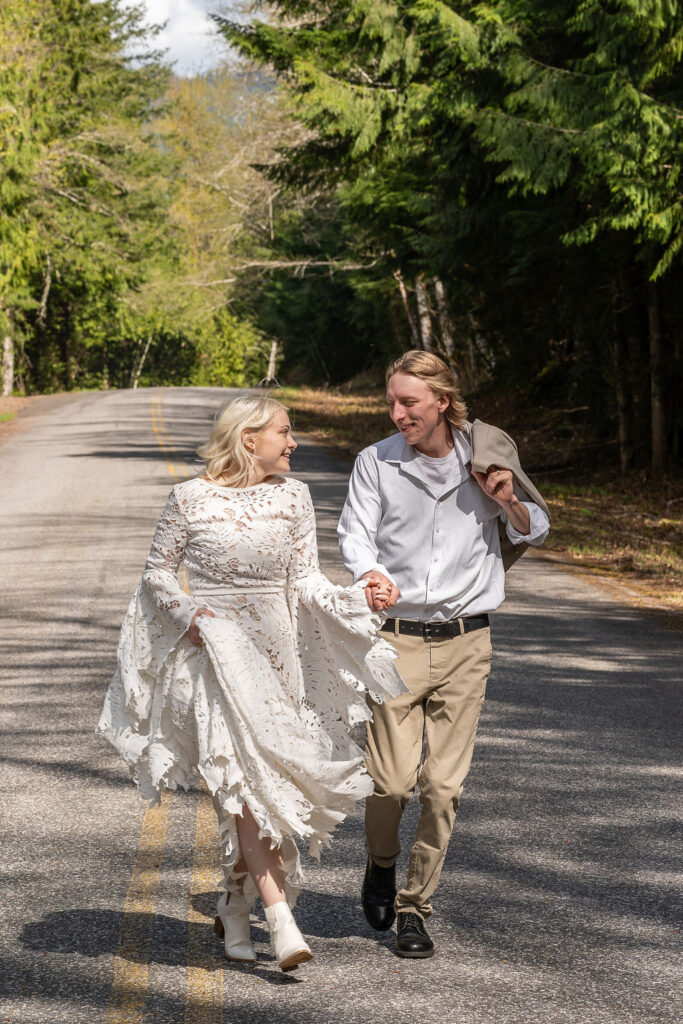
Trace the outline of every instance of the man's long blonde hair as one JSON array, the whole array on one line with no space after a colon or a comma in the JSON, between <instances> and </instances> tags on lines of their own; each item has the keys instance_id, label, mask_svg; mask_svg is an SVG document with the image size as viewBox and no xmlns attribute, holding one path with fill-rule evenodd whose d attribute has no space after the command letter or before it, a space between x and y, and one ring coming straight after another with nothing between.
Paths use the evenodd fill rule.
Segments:
<instances>
[{"instance_id":1,"label":"man's long blonde hair","mask_svg":"<svg viewBox=\"0 0 683 1024\"><path fill-rule=\"evenodd\" d=\"M207 475L227 486L244 487L249 476L250 466L249 455L242 439L243 431L258 433L269 426L278 410L288 411L283 404L267 396L248 396L234 399L223 406L217 414L209 440L196 451L205 464Z\"/></svg>"},{"instance_id":2,"label":"man's long blonde hair","mask_svg":"<svg viewBox=\"0 0 683 1024\"><path fill-rule=\"evenodd\" d=\"M457 429L463 429L467 421L467 408L460 395L454 374L445 362L434 354L420 350L409 350L391 364L386 371L386 384L397 373L415 376L425 381L435 395L448 397L450 403L445 411L445 418Z\"/></svg>"}]
</instances>

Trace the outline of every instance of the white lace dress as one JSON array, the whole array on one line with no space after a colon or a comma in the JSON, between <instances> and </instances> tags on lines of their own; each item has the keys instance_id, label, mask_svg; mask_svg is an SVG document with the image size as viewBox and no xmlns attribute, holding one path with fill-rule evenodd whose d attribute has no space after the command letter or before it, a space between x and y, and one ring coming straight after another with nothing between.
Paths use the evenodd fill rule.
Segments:
<instances>
[{"instance_id":1,"label":"white lace dress","mask_svg":"<svg viewBox=\"0 0 683 1024\"><path fill-rule=\"evenodd\" d=\"M348 735L351 724L369 718L364 691L378 701L406 690L394 665L395 650L375 632L380 620L369 611L361 583L347 588L333 585L319 570L314 512L307 486L292 478L281 478L249 488L225 488L196 477L174 487L162 514L140 584L131 601L122 626L116 672L108 691L98 728L128 763L143 797L156 798L164 788L187 787L199 775L204 779L218 811L226 886L234 889L239 848L234 818L246 803L263 833L282 849L288 899L293 903L301 883L301 864L293 836L305 837L314 856L329 842L331 830L374 786L363 768L361 751ZM209 607L217 616L198 619L205 647L192 646L185 631L199 606Z\"/></svg>"}]
</instances>

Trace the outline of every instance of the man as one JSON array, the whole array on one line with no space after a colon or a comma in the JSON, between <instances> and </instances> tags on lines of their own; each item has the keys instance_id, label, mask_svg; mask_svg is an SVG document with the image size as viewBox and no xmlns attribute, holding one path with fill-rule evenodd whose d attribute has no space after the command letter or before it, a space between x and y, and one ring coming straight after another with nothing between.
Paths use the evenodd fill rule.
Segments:
<instances>
[{"instance_id":1,"label":"man","mask_svg":"<svg viewBox=\"0 0 683 1024\"><path fill-rule=\"evenodd\" d=\"M550 527L545 503L520 467L514 443L501 430L480 422L468 423L452 372L438 356L413 350L392 364L387 372L388 411L399 432L363 450L356 460L338 530L343 561L355 579L368 578L374 583L365 592L374 611L394 610L381 627L399 652L397 666L410 691L387 704L375 705L367 737L367 766L376 786L366 805L366 831L369 853L362 893L363 908L369 924L384 931L397 919L396 954L415 959L432 956L435 949L424 925L432 912L431 899L438 883L465 778L469 770L477 726L491 664L489 616L504 599L504 566L529 544L542 545ZM403 809L418 782L422 809L404 887L396 893L395 863L400 851L398 830Z\"/></svg>"}]
</instances>

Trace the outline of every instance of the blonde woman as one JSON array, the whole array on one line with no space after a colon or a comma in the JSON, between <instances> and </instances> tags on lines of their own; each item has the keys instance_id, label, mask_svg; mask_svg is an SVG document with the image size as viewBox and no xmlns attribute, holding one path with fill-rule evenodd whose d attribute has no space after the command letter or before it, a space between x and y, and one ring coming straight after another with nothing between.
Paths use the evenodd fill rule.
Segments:
<instances>
[{"instance_id":1,"label":"blonde woman","mask_svg":"<svg viewBox=\"0 0 683 1024\"><path fill-rule=\"evenodd\" d=\"M394 666L392 648L375 634L380 620L369 610L365 592L368 581L345 588L332 585L319 570L314 512L307 486L287 476L296 446L286 408L270 397L238 397L219 413L209 440L198 452L205 464L205 473L174 487L159 521L142 579L125 616L118 651L118 667L109 689L98 728L128 762L143 798L157 798L162 790L188 786L198 775L206 782L218 815L226 890L218 904L215 931L223 938L227 959L250 962L257 958L250 940L249 914L256 895L262 900L275 955L282 970L290 970L313 957L291 914L303 878L295 836L308 840L310 852L317 857L335 825L373 788L348 727L368 717L363 690L379 701L405 690ZM178 568L184 560L187 591L178 583Z\"/></svg>"}]
</instances>

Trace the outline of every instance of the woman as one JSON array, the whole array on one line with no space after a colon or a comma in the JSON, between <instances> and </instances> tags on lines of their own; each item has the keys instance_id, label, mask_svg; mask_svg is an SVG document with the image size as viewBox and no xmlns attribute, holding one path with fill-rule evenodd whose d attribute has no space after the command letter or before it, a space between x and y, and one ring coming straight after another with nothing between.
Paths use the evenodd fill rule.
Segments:
<instances>
[{"instance_id":1,"label":"woman","mask_svg":"<svg viewBox=\"0 0 683 1024\"><path fill-rule=\"evenodd\" d=\"M98 729L129 763L143 798L158 797L164 788L187 787L198 773L208 786L218 815L226 890L218 904L215 929L225 942L225 954L230 960L251 961L257 959L249 937L249 912L257 894L262 900L275 954L282 970L290 970L313 957L290 914L303 878L295 836L308 839L310 852L317 857L335 825L374 787L363 769L361 752L348 736L351 724L370 718L362 691L381 701L405 690L393 663L394 649L375 634L379 620L369 611L364 591L367 581L345 588L332 585L319 570L314 513L307 486L286 476L295 444L286 408L269 397L247 397L234 400L220 412L208 443L198 450L206 468L203 475L174 486L159 522L141 581L122 625L116 672L106 698ZM180 586L177 570L184 559L187 587Z\"/></svg>"}]
</instances>

